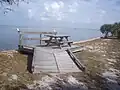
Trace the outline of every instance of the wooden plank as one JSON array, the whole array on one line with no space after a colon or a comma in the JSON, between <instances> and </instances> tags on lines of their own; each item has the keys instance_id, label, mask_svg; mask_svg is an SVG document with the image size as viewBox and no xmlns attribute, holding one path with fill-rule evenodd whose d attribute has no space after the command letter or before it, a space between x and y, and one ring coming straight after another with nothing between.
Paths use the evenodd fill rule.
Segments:
<instances>
[{"instance_id":1,"label":"wooden plank","mask_svg":"<svg viewBox=\"0 0 120 90\"><path fill-rule=\"evenodd\" d=\"M72 52L71 50L67 49L67 51L68 53L77 65L82 71L85 71L85 67L77 58Z\"/></svg>"},{"instance_id":2,"label":"wooden plank","mask_svg":"<svg viewBox=\"0 0 120 90\"><path fill-rule=\"evenodd\" d=\"M72 53L75 53L83 51L83 48L79 48L81 49L72 50Z\"/></svg>"},{"instance_id":3,"label":"wooden plank","mask_svg":"<svg viewBox=\"0 0 120 90\"><path fill-rule=\"evenodd\" d=\"M74 72L80 72L80 71L79 69L70 57L67 52L63 49L53 49L49 47L50 48L36 47L34 51L33 61L32 66L34 66L34 73L38 73L42 71L43 72L49 72L47 73L52 72L58 73L61 72L59 73Z\"/></svg>"},{"instance_id":4,"label":"wooden plank","mask_svg":"<svg viewBox=\"0 0 120 90\"><path fill-rule=\"evenodd\" d=\"M73 61L72 60L66 51L62 51L64 52L55 53L56 58L57 62L60 72L80 72L80 71Z\"/></svg>"},{"instance_id":5,"label":"wooden plank","mask_svg":"<svg viewBox=\"0 0 120 90\"><path fill-rule=\"evenodd\" d=\"M73 52L71 53L76 53L84 50L85 48L83 46L71 45L73 46L69 49Z\"/></svg>"},{"instance_id":6,"label":"wooden plank","mask_svg":"<svg viewBox=\"0 0 120 90\"><path fill-rule=\"evenodd\" d=\"M20 31L24 34L56 34L58 32L40 32L28 31Z\"/></svg>"},{"instance_id":7,"label":"wooden plank","mask_svg":"<svg viewBox=\"0 0 120 90\"><path fill-rule=\"evenodd\" d=\"M35 67L42 69L55 70L53 69L57 70L57 69L55 65L50 66L46 65L40 65L42 66L38 65L40 66L36 65Z\"/></svg>"},{"instance_id":8,"label":"wooden plank","mask_svg":"<svg viewBox=\"0 0 120 90\"><path fill-rule=\"evenodd\" d=\"M46 34L48 35L44 35L50 37L60 38L71 37L68 35L64 35L60 34L62 35L58 34L57 35L51 34Z\"/></svg>"},{"instance_id":9,"label":"wooden plank","mask_svg":"<svg viewBox=\"0 0 120 90\"><path fill-rule=\"evenodd\" d=\"M41 40L41 38L23 38L23 40Z\"/></svg>"},{"instance_id":10,"label":"wooden plank","mask_svg":"<svg viewBox=\"0 0 120 90\"><path fill-rule=\"evenodd\" d=\"M53 55L53 54L48 51L45 50L47 49L39 48L35 48L34 53L33 60L33 64L32 64L34 67L34 73L37 73L41 71L44 72L58 72L57 66L55 60L54 56Z\"/></svg>"},{"instance_id":11,"label":"wooden plank","mask_svg":"<svg viewBox=\"0 0 120 90\"><path fill-rule=\"evenodd\" d=\"M42 69L35 67L33 74L34 73L38 73L42 72L47 73L59 73L57 69L52 69L54 70L48 69Z\"/></svg>"},{"instance_id":12,"label":"wooden plank","mask_svg":"<svg viewBox=\"0 0 120 90\"><path fill-rule=\"evenodd\" d=\"M23 40L38 40L45 41L50 39L48 38L41 38L34 37L30 38L23 38Z\"/></svg>"},{"instance_id":13,"label":"wooden plank","mask_svg":"<svg viewBox=\"0 0 120 90\"><path fill-rule=\"evenodd\" d=\"M34 68L34 73L43 72L47 72L48 73L53 72L58 73L58 71L56 67L57 66L42 66L38 65L40 66L35 65Z\"/></svg>"},{"instance_id":14,"label":"wooden plank","mask_svg":"<svg viewBox=\"0 0 120 90\"><path fill-rule=\"evenodd\" d=\"M53 65L57 64L53 61L47 60L40 60L42 61L37 61L33 64L36 65L42 65L40 66L45 65L51 66L49 65Z\"/></svg>"}]
</instances>

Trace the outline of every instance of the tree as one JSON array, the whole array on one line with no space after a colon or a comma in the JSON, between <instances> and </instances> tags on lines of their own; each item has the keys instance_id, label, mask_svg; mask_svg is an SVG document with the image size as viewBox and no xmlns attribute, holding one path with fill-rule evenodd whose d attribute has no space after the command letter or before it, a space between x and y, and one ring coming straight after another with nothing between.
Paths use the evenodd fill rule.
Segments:
<instances>
[{"instance_id":1,"label":"tree","mask_svg":"<svg viewBox=\"0 0 120 90\"><path fill-rule=\"evenodd\" d=\"M10 5L15 4L17 4L21 1L25 1L23 0L0 0L1 5L3 5L3 3L6 3Z\"/></svg>"},{"instance_id":2,"label":"tree","mask_svg":"<svg viewBox=\"0 0 120 90\"><path fill-rule=\"evenodd\" d=\"M113 36L117 36L117 33L119 28L119 24L117 22L113 24L112 29Z\"/></svg>"},{"instance_id":3,"label":"tree","mask_svg":"<svg viewBox=\"0 0 120 90\"><path fill-rule=\"evenodd\" d=\"M101 34L102 33L106 35L103 37L107 38L108 37L108 33L111 33L113 37L114 36L118 38L120 38L120 22L117 22L113 24L105 24L100 27Z\"/></svg>"},{"instance_id":4,"label":"tree","mask_svg":"<svg viewBox=\"0 0 120 90\"><path fill-rule=\"evenodd\" d=\"M109 33L111 33L112 29L111 31L112 27L112 25L110 24L105 24L100 27L100 31L103 32L101 33L106 35L103 37L107 38Z\"/></svg>"},{"instance_id":5,"label":"tree","mask_svg":"<svg viewBox=\"0 0 120 90\"><path fill-rule=\"evenodd\" d=\"M29 2L26 1L28 0L0 0L0 6L1 6L5 9L3 10L4 14L8 13L10 11L14 11L14 8L11 8L7 7L7 8L3 6L9 5L13 5L14 4L18 6L20 2L24 1L25 2L28 4Z\"/></svg>"}]
</instances>

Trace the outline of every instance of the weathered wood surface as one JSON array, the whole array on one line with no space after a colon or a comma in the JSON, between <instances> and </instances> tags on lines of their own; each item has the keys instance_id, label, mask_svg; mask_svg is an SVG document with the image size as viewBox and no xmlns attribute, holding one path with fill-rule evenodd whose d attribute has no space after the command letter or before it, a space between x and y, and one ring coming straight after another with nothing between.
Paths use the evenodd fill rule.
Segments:
<instances>
[{"instance_id":1,"label":"weathered wood surface","mask_svg":"<svg viewBox=\"0 0 120 90\"><path fill-rule=\"evenodd\" d=\"M70 56L79 68L83 71L85 71L85 67L77 58L72 52L70 49L67 49L67 51Z\"/></svg>"},{"instance_id":2,"label":"weathered wood surface","mask_svg":"<svg viewBox=\"0 0 120 90\"><path fill-rule=\"evenodd\" d=\"M62 51L60 52L56 52L55 55L56 59L60 72L79 72L80 71L73 61L70 57L66 51Z\"/></svg>"},{"instance_id":3,"label":"weathered wood surface","mask_svg":"<svg viewBox=\"0 0 120 90\"><path fill-rule=\"evenodd\" d=\"M51 73L62 73L75 72L79 72L81 71L76 65L65 50L63 49L53 49L49 47L44 47L46 48L42 47L36 47L34 51L33 61L32 66L34 67L33 72L34 73L46 72Z\"/></svg>"},{"instance_id":4,"label":"weathered wood surface","mask_svg":"<svg viewBox=\"0 0 120 90\"><path fill-rule=\"evenodd\" d=\"M30 38L23 38L23 40L41 40L42 41L49 40L49 38L45 37L46 38L41 38L34 37Z\"/></svg>"},{"instance_id":5,"label":"weathered wood surface","mask_svg":"<svg viewBox=\"0 0 120 90\"><path fill-rule=\"evenodd\" d=\"M51 34L56 35L58 33L56 32L44 32L40 31L42 32L38 31L23 31L26 30L26 29L22 29L22 31L18 31L19 35L19 46L18 44L19 47L17 48L22 49L23 45L25 45L24 41L29 40L39 40L40 41L39 45L41 45L42 41L45 41L45 38L42 37L47 34ZM23 37L27 34L28 35L33 35L33 34L37 35L38 33L39 37L33 37L27 38ZM29 29L27 29L27 30L28 30Z\"/></svg>"},{"instance_id":6,"label":"weathered wood surface","mask_svg":"<svg viewBox=\"0 0 120 90\"><path fill-rule=\"evenodd\" d=\"M22 33L27 34L56 34L58 32L40 32L28 31L22 31Z\"/></svg>"}]
</instances>

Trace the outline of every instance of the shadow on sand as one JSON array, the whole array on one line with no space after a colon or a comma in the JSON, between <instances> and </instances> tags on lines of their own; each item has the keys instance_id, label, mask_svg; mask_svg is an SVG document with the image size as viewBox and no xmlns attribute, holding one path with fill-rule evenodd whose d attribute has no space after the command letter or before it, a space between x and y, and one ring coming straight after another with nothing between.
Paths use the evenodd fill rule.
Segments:
<instances>
[{"instance_id":1,"label":"shadow on sand","mask_svg":"<svg viewBox=\"0 0 120 90\"><path fill-rule=\"evenodd\" d=\"M27 69L31 74L32 72L32 66L33 56L33 52L20 51L17 52L20 52L22 54L27 55Z\"/></svg>"},{"instance_id":2,"label":"shadow on sand","mask_svg":"<svg viewBox=\"0 0 120 90\"><path fill-rule=\"evenodd\" d=\"M27 69L31 74L32 72L32 64L33 58L33 54L28 54L27 61Z\"/></svg>"}]
</instances>

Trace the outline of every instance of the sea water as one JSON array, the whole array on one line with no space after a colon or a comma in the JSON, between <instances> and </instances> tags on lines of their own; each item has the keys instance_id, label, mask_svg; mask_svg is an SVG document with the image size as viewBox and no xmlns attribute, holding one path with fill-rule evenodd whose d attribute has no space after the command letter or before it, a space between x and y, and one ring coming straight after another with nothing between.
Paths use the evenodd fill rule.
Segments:
<instances>
[{"instance_id":1,"label":"sea water","mask_svg":"<svg viewBox=\"0 0 120 90\"><path fill-rule=\"evenodd\" d=\"M48 27L42 28L44 27L40 28L42 27L36 29L36 28L27 29L29 28L25 29L24 30L29 31L29 30L32 31L51 31L55 30L56 31L60 34L63 34L71 36L70 39L74 41L86 40L89 39L97 37L100 37L101 35L100 31L97 29L93 29L77 28L72 28L58 27L60 28L56 27L52 28L54 27ZM24 27L10 26L0 26L0 50L6 50L17 49L18 44L19 40L19 35L16 29L16 28L20 28L20 31L21 29L22 31ZM34 43L33 41L32 43Z\"/></svg>"}]
</instances>

